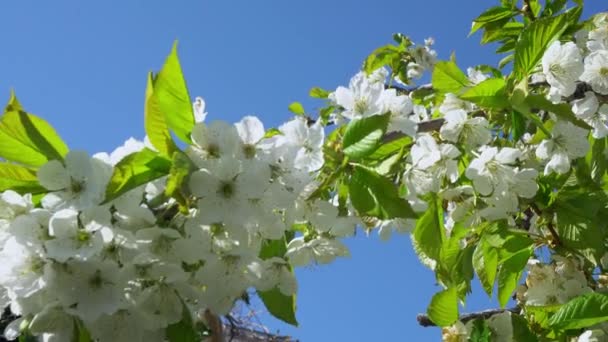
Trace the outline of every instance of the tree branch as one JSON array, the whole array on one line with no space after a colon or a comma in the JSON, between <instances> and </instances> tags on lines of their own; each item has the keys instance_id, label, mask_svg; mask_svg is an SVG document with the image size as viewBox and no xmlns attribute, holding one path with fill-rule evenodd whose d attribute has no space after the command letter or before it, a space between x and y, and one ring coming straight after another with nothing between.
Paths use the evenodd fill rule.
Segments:
<instances>
[{"instance_id":1,"label":"tree branch","mask_svg":"<svg viewBox=\"0 0 608 342\"><path fill-rule=\"evenodd\" d=\"M493 309L487 310L471 313L460 315L459 319L463 324L475 319L479 318L483 319L487 319L494 315L502 313L507 311L516 314L520 313L520 307L512 307L514 308L502 309ZM429 327L438 326L425 314L418 314L416 318L420 326L425 327Z\"/></svg>"}]
</instances>

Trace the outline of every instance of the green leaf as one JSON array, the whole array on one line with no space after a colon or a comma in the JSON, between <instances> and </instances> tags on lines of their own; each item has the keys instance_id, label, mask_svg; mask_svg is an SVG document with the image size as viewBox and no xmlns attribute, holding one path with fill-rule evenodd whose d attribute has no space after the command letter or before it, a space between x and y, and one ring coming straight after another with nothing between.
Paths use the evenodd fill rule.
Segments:
<instances>
[{"instance_id":1,"label":"green leaf","mask_svg":"<svg viewBox=\"0 0 608 342\"><path fill-rule=\"evenodd\" d=\"M604 153L606 148L606 137L601 139L590 139L592 144L592 145L589 163L590 165L591 178L598 184L602 181L603 177L606 173L607 165L608 161Z\"/></svg>"},{"instance_id":2,"label":"green leaf","mask_svg":"<svg viewBox=\"0 0 608 342\"><path fill-rule=\"evenodd\" d=\"M538 342L537 336L530 331L529 322L525 318L520 315L512 314L511 319L513 335L513 341L522 342Z\"/></svg>"},{"instance_id":3,"label":"green leaf","mask_svg":"<svg viewBox=\"0 0 608 342\"><path fill-rule=\"evenodd\" d=\"M184 214L187 214L189 210L187 200L189 192L185 189L189 174L194 170L194 166L188 156L183 151L176 151L173 155L171 168L170 170L165 189L165 195L173 198L180 204L180 208Z\"/></svg>"},{"instance_id":4,"label":"green leaf","mask_svg":"<svg viewBox=\"0 0 608 342\"><path fill-rule=\"evenodd\" d=\"M40 166L44 164L49 160L62 160L69 150L66 145L53 128L44 120L32 114L24 112L15 95L11 93L11 98L6 108L11 110L4 113L0 120L0 157L7 160L33 166Z\"/></svg>"},{"instance_id":5,"label":"green leaf","mask_svg":"<svg viewBox=\"0 0 608 342\"><path fill-rule=\"evenodd\" d=\"M552 328L565 330L587 328L593 325L603 322L608 321L608 295L594 292L592 292L574 298L562 306L549 320L549 324Z\"/></svg>"},{"instance_id":6,"label":"green leaf","mask_svg":"<svg viewBox=\"0 0 608 342\"><path fill-rule=\"evenodd\" d=\"M34 194L45 193L48 191L39 184L35 170L20 165L4 162L0 162L0 192L8 190L12 190L22 194L29 193Z\"/></svg>"},{"instance_id":7,"label":"green leaf","mask_svg":"<svg viewBox=\"0 0 608 342\"><path fill-rule=\"evenodd\" d=\"M511 118L511 132L512 138L514 141L518 141L525 133L526 129L526 122L524 116L520 113L516 111L512 111L510 116Z\"/></svg>"},{"instance_id":8,"label":"green leaf","mask_svg":"<svg viewBox=\"0 0 608 342\"><path fill-rule=\"evenodd\" d=\"M267 291L257 291L257 293L268 310L273 316L285 322L294 326L299 326L295 316L296 306L296 296L285 296L280 290L275 287L274 289Z\"/></svg>"},{"instance_id":9,"label":"green leaf","mask_svg":"<svg viewBox=\"0 0 608 342\"><path fill-rule=\"evenodd\" d=\"M295 315L296 307L296 295L288 296L284 295L277 287L268 291L258 291L258 295L262 300L270 313L277 318L289 324L296 326L298 325ZM261 248L259 257L264 260L274 257L283 257L287 250L287 242L293 238L293 232L286 232L286 236L283 238L275 240L264 240Z\"/></svg>"},{"instance_id":10,"label":"green leaf","mask_svg":"<svg viewBox=\"0 0 608 342\"><path fill-rule=\"evenodd\" d=\"M288 106L288 110L293 113L299 115L303 115L305 114L305 110L301 103L297 102L293 102Z\"/></svg>"},{"instance_id":11,"label":"green leaf","mask_svg":"<svg viewBox=\"0 0 608 342\"><path fill-rule=\"evenodd\" d=\"M581 188L574 189L566 189L559 192L555 200L550 207L555 214L556 222L556 229L561 242L568 248L576 249L584 253L591 262L596 263L606 250L604 245L605 233L606 212L608 205L608 200L603 191L591 191Z\"/></svg>"},{"instance_id":12,"label":"green leaf","mask_svg":"<svg viewBox=\"0 0 608 342\"><path fill-rule=\"evenodd\" d=\"M353 159L357 159L365 157L371 154L375 151L387 128L389 119L389 114L377 115L354 120L349 123L346 128L343 139L343 150L344 154Z\"/></svg>"},{"instance_id":13,"label":"green leaf","mask_svg":"<svg viewBox=\"0 0 608 342\"><path fill-rule=\"evenodd\" d=\"M176 41L160 72L156 77L153 83L154 91L162 112L165 116L168 125L178 138L187 143L191 143L190 134L195 123L192 103L186 85L177 53L177 41Z\"/></svg>"},{"instance_id":14,"label":"green leaf","mask_svg":"<svg viewBox=\"0 0 608 342\"><path fill-rule=\"evenodd\" d=\"M472 323L472 328L469 337L468 341L473 342L492 342L491 335L491 331L486 320L481 318L476 318Z\"/></svg>"},{"instance_id":15,"label":"green leaf","mask_svg":"<svg viewBox=\"0 0 608 342\"><path fill-rule=\"evenodd\" d=\"M515 49L514 74L516 78L520 80L529 75L538 64L547 48L553 41L557 40L564 31L568 28L569 19L569 14L565 13L558 16L539 19L533 22L523 30L517 43Z\"/></svg>"},{"instance_id":16,"label":"green leaf","mask_svg":"<svg viewBox=\"0 0 608 342\"><path fill-rule=\"evenodd\" d=\"M148 137L153 146L163 155L169 156L177 149L169 131L165 116L161 108L158 98L154 92L153 79L152 73L148 73L148 78L145 97L144 112L144 120L145 130Z\"/></svg>"},{"instance_id":17,"label":"green leaf","mask_svg":"<svg viewBox=\"0 0 608 342\"><path fill-rule=\"evenodd\" d=\"M511 255L505 260L501 264L498 274L498 299L500 306L504 308L510 299L514 291L518 285L518 282L533 251L532 246L528 247L529 248L522 249Z\"/></svg>"},{"instance_id":18,"label":"green leaf","mask_svg":"<svg viewBox=\"0 0 608 342\"><path fill-rule=\"evenodd\" d=\"M434 89L443 93L458 93L463 87L467 87L470 83L467 77L458 67L453 61L441 61L435 64L432 76L432 84Z\"/></svg>"},{"instance_id":19,"label":"green leaf","mask_svg":"<svg viewBox=\"0 0 608 342\"><path fill-rule=\"evenodd\" d=\"M550 101L543 95L533 95L528 95L525 99L525 104L531 108L545 111L554 113L557 117L563 120L571 122L575 125L588 130L593 128L583 121L577 118L572 111L571 105L566 103L554 104Z\"/></svg>"},{"instance_id":20,"label":"green leaf","mask_svg":"<svg viewBox=\"0 0 608 342\"><path fill-rule=\"evenodd\" d=\"M524 24L520 22L502 22L500 23L495 23L501 25L488 25L485 30L481 40L481 44L485 44L497 41L513 40L517 39L524 26Z\"/></svg>"},{"instance_id":21,"label":"green leaf","mask_svg":"<svg viewBox=\"0 0 608 342\"><path fill-rule=\"evenodd\" d=\"M459 316L458 309L458 298L456 290L452 288L450 288L434 294L430 304L427 309L427 313L429 317L437 326L444 327L451 325L458 320Z\"/></svg>"},{"instance_id":22,"label":"green leaf","mask_svg":"<svg viewBox=\"0 0 608 342\"><path fill-rule=\"evenodd\" d=\"M488 243L487 239L482 238L477 245L473 257L473 265L484 290L491 298L498 267L498 254L496 249Z\"/></svg>"},{"instance_id":23,"label":"green leaf","mask_svg":"<svg viewBox=\"0 0 608 342\"><path fill-rule=\"evenodd\" d=\"M358 165L354 165L350 183L349 184L349 194L354 207L362 215L372 216L380 219L403 218L416 218L417 216L411 207L408 201L400 197L397 186L388 179L380 175L374 171L365 167Z\"/></svg>"},{"instance_id":24,"label":"green leaf","mask_svg":"<svg viewBox=\"0 0 608 342\"><path fill-rule=\"evenodd\" d=\"M402 136L400 138L386 142L382 142L378 147L371 155L367 156L367 159L374 160L381 160L400 152L403 148L407 148L412 142L412 138L408 136Z\"/></svg>"},{"instance_id":25,"label":"green leaf","mask_svg":"<svg viewBox=\"0 0 608 342\"><path fill-rule=\"evenodd\" d=\"M75 319L74 326L74 341L79 342L93 342L93 340L91 337L89 332L84 325L84 323L79 319Z\"/></svg>"},{"instance_id":26,"label":"green leaf","mask_svg":"<svg viewBox=\"0 0 608 342\"><path fill-rule=\"evenodd\" d=\"M367 57L364 63L363 69L368 75L370 74L379 68L386 65L392 65L396 61L400 61L400 53L401 51L399 47L392 45L386 45L375 50Z\"/></svg>"},{"instance_id":27,"label":"green leaf","mask_svg":"<svg viewBox=\"0 0 608 342\"><path fill-rule=\"evenodd\" d=\"M500 78L490 78L482 82L467 90L463 94L459 95L461 99L472 102L482 107L497 109L505 108L509 106L509 101L505 89L506 84L504 79Z\"/></svg>"},{"instance_id":28,"label":"green leaf","mask_svg":"<svg viewBox=\"0 0 608 342\"><path fill-rule=\"evenodd\" d=\"M488 24L494 22L513 17L517 13L511 9L500 6L495 6L485 11L473 21L472 27L469 35L474 33Z\"/></svg>"},{"instance_id":29,"label":"green leaf","mask_svg":"<svg viewBox=\"0 0 608 342\"><path fill-rule=\"evenodd\" d=\"M170 160L162 156L156 152L146 148L138 152L129 155L123 159L115 166L114 171L107 188L104 203L106 203L126 192L139 186L169 174L172 164Z\"/></svg>"},{"instance_id":30,"label":"green leaf","mask_svg":"<svg viewBox=\"0 0 608 342\"><path fill-rule=\"evenodd\" d=\"M442 246L446 238L444 224L443 210L441 206L441 200L434 195L428 202L428 208L416 223L416 226L412 234L412 239L423 255L424 256L436 261L440 260Z\"/></svg>"},{"instance_id":31,"label":"green leaf","mask_svg":"<svg viewBox=\"0 0 608 342\"><path fill-rule=\"evenodd\" d=\"M165 336L169 342L200 342L202 338L201 334L197 330L196 326L193 321L190 311L186 304L182 300L182 319L178 322L172 324L168 326L165 331Z\"/></svg>"},{"instance_id":32,"label":"green leaf","mask_svg":"<svg viewBox=\"0 0 608 342\"><path fill-rule=\"evenodd\" d=\"M506 56L499 61L498 67L499 69L503 69L506 65L513 61L514 57L514 55L512 54ZM498 51L497 51L497 53L502 53ZM506 50L505 52L507 52Z\"/></svg>"},{"instance_id":33,"label":"green leaf","mask_svg":"<svg viewBox=\"0 0 608 342\"><path fill-rule=\"evenodd\" d=\"M319 87L314 87L310 90L309 95L309 96L314 98L325 99L329 97L330 92L326 90Z\"/></svg>"}]
</instances>

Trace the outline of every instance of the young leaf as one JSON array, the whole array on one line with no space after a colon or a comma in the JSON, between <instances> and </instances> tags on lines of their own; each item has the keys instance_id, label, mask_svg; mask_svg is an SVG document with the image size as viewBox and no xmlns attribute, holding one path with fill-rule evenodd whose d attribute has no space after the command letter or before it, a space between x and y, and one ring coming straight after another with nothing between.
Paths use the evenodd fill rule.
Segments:
<instances>
[{"instance_id":1,"label":"young leaf","mask_svg":"<svg viewBox=\"0 0 608 342\"><path fill-rule=\"evenodd\" d=\"M474 33L488 24L494 22L513 17L517 13L511 9L500 6L495 6L485 11L473 21L473 25L469 34L470 35Z\"/></svg>"},{"instance_id":2,"label":"young leaf","mask_svg":"<svg viewBox=\"0 0 608 342\"><path fill-rule=\"evenodd\" d=\"M469 86L469 81L467 77L458 67L453 61L441 61L436 64L432 76L432 84L434 89L443 93L457 93L464 87Z\"/></svg>"},{"instance_id":3,"label":"young leaf","mask_svg":"<svg viewBox=\"0 0 608 342\"><path fill-rule=\"evenodd\" d=\"M453 287L434 294L430 304L427 309L427 313L429 317L437 326L444 327L448 326L454 323L459 318L458 309L458 298L456 290Z\"/></svg>"},{"instance_id":4,"label":"young leaf","mask_svg":"<svg viewBox=\"0 0 608 342\"><path fill-rule=\"evenodd\" d=\"M314 87L310 90L309 95L309 96L314 98L325 99L329 97L330 92L326 90L319 87Z\"/></svg>"},{"instance_id":5,"label":"young leaf","mask_svg":"<svg viewBox=\"0 0 608 342\"><path fill-rule=\"evenodd\" d=\"M301 103L297 102L293 102L288 106L288 110L293 113L299 115L303 115L305 114L305 110Z\"/></svg>"},{"instance_id":6,"label":"young leaf","mask_svg":"<svg viewBox=\"0 0 608 342\"><path fill-rule=\"evenodd\" d=\"M375 151L387 128L389 119L389 115L385 114L386 115L376 115L354 120L349 123L346 128L343 139L343 150L344 154L351 158L356 159L362 158L371 154Z\"/></svg>"},{"instance_id":7,"label":"young leaf","mask_svg":"<svg viewBox=\"0 0 608 342\"><path fill-rule=\"evenodd\" d=\"M165 189L165 195L174 198L181 205L180 209L186 214L188 210L187 201L187 195L183 191L185 183L188 179L188 176L194 167L191 161L185 153L181 151L176 151L173 155L171 169L167 181Z\"/></svg>"},{"instance_id":8,"label":"young leaf","mask_svg":"<svg viewBox=\"0 0 608 342\"><path fill-rule=\"evenodd\" d=\"M511 118L511 132L510 132L514 141L518 141L525 133L526 125L526 121L523 115L520 113L516 111L512 111L510 116Z\"/></svg>"},{"instance_id":9,"label":"young leaf","mask_svg":"<svg viewBox=\"0 0 608 342\"><path fill-rule=\"evenodd\" d=\"M7 160L33 166L40 166L50 160L63 160L63 157L68 153L68 148L53 128L44 120L34 115L25 112L21 110L12 110L4 113L0 120L0 157ZM12 100L6 108L21 108L16 99Z\"/></svg>"},{"instance_id":10,"label":"young leaf","mask_svg":"<svg viewBox=\"0 0 608 342\"><path fill-rule=\"evenodd\" d=\"M192 102L190 98L177 53L177 42L175 42L172 49L163 66L153 83L154 93L158 99L158 103L162 112L165 116L169 128L184 142L191 143L190 134L194 125L194 116Z\"/></svg>"},{"instance_id":11,"label":"young leaf","mask_svg":"<svg viewBox=\"0 0 608 342\"><path fill-rule=\"evenodd\" d=\"M494 284L496 277L498 265L498 254L495 248L490 245L483 237L477 245L473 255L473 265L485 292L491 297L492 295Z\"/></svg>"},{"instance_id":12,"label":"young leaf","mask_svg":"<svg viewBox=\"0 0 608 342\"><path fill-rule=\"evenodd\" d=\"M606 250L603 242L605 238L604 228L606 217L606 209L608 206L608 200L603 191L592 191L582 188L576 189L566 189L559 192L550 207L556 215L556 229L561 242L567 247L577 249L585 254L591 262L596 263Z\"/></svg>"},{"instance_id":13,"label":"young leaf","mask_svg":"<svg viewBox=\"0 0 608 342\"><path fill-rule=\"evenodd\" d=\"M115 166L114 171L106 190L106 195L104 203L108 202L122 194L136 187L161 177L169 174L172 164L170 160L149 149L146 148L138 152L129 155L123 159Z\"/></svg>"},{"instance_id":14,"label":"young leaf","mask_svg":"<svg viewBox=\"0 0 608 342\"><path fill-rule=\"evenodd\" d=\"M375 50L368 56L364 63L363 69L368 75L370 74L379 68L386 65L391 65L394 61L398 61L400 58L400 51L399 47L392 45L386 45Z\"/></svg>"},{"instance_id":15,"label":"young leaf","mask_svg":"<svg viewBox=\"0 0 608 342\"><path fill-rule=\"evenodd\" d=\"M273 316L285 322L294 326L299 326L295 316L296 306L296 296L286 296L276 287L268 291L257 291L257 293L268 310Z\"/></svg>"},{"instance_id":16,"label":"young leaf","mask_svg":"<svg viewBox=\"0 0 608 342\"><path fill-rule=\"evenodd\" d=\"M165 115L162 110L158 98L154 92L153 79L153 75L149 72L145 96L144 115L144 120L145 130L148 137L153 146L163 155L169 156L177 149L169 131Z\"/></svg>"},{"instance_id":17,"label":"young leaf","mask_svg":"<svg viewBox=\"0 0 608 342\"><path fill-rule=\"evenodd\" d=\"M500 78L489 78L469 89L459 96L461 99L472 102L482 107L497 109L505 108L509 106L509 100L505 91L506 84L504 79Z\"/></svg>"},{"instance_id":18,"label":"young leaf","mask_svg":"<svg viewBox=\"0 0 608 342\"><path fill-rule=\"evenodd\" d=\"M566 103L555 104L548 100L545 96L541 95L536 95L532 94L525 97L525 104L533 109L538 109L553 113L559 118L563 120L568 121L575 125L588 130L593 128L583 121L577 118L572 111L572 106Z\"/></svg>"},{"instance_id":19,"label":"young leaf","mask_svg":"<svg viewBox=\"0 0 608 342\"><path fill-rule=\"evenodd\" d=\"M428 208L416 223L416 226L412 235L412 239L424 256L436 261L440 259L441 248L446 238L444 224L443 210L441 206L440 199L433 197L428 202Z\"/></svg>"},{"instance_id":20,"label":"young leaf","mask_svg":"<svg viewBox=\"0 0 608 342\"><path fill-rule=\"evenodd\" d=\"M36 171L20 165L4 162L0 162L0 192L8 190L13 190L21 194L30 193L35 194L48 192L47 190L39 184L37 177Z\"/></svg>"},{"instance_id":21,"label":"young leaf","mask_svg":"<svg viewBox=\"0 0 608 342\"><path fill-rule=\"evenodd\" d=\"M498 299L500 306L504 308L510 299L517 286L528 260L532 254L532 246L522 249L510 255L507 259L502 261L498 274Z\"/></svg>"},{"instance_id":22,"label":"young leaf","mask_svg":"<svg viewBox=\"0 0 608 342\"><path fill-rule=\"evenodd\" d=\"M492 342L491 335L491 331L486 320L482 318L476 318L472 323L472 328L469 337L468 341L473 342Z\"/></svg>"},{"instance_id":23,"label":"young leaf","mask_svg":"<svg viewBox=\"0 0 608 342\"><path fill-rule=\"evenodd\" d=\"M349 185L349 194L354 207L362 215L366 215L376 217L380 219L403 218L416 218L417 216L411 207L408 201L400 197L398 191L397 186L388 179L380 175L374 171L363 166L355 165Z\"/></svg>"},{"instance_id":24,"label":"young leaf","mask_svg":"<svg viewBox=\"0 0 608 342\"><path fill-rule=\"evenodd\" d=\"M565 330L586 328L602 322L608 321L608 295L595 292L591 292L574 298L562 306L549 320L549 324L552 328Z\"/></svg>"},{"instance_id":25,"label":"young leaf","mask_svg":"<svg viewBox=\"0 0 608 342\"><path fill-rule=\"evenodd\" d=\"M551 43L559 38L562 33L568 28L569 18L569 13L564 13L558 16L539 19L533 22L523 30L517 43L515 49L514 74L517 79L522 79L530 74L537 65L546 50Z\"/></svg>"},{"instance_id":26,"label":"young leaf","mask_svg":"<svg viewBox=\"0 0 608 342\"><path fill-rule=\"evenodd\" d=\"M604 153L606 148L606 137L601 139L592 139L592 146L589 163L590 167L591 178L598 184L602 181L603 177L606 173L607 166L608 162Z\"/></svg>"}]
</instances>

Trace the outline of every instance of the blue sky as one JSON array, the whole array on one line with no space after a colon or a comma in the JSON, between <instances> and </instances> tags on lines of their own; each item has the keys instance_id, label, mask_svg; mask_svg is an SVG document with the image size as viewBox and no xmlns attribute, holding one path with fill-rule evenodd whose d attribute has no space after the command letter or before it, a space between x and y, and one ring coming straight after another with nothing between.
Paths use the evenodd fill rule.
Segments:
<instances>
[{"instance_id":1,"label":"blue sky","mask_svg":"<svg viewBox=\"0 0 608 342\"><path fill-rule=\"evenodd\" d=\"M315 85L330 89L346 84L372 50L390 42L392 33L403 32L419 42L429 36L435 37L440 58L447 59L454 50L461 67L479 64L495 64L499 59L490 47L480 47L476 36L467 39L471 20L483 10L499 1L392 0L214 1L107 0L103 1L1 1L2 19L0 65L0 92L8 99L10 88L14 89L25 108L48 120L72 148L95 152L110 151L131 136L143 138L143 99L147 72L159 70L175 39L179 39L179 52L192 96L203 96L207 102L208 119L236 121L244 115L257 114L269 128L290 118L287 107L292 101L300 101L311 111L323 104L307 98L308 90ZM408 238L401 236L383 244L374 234L368 238L360 234L348 242L353 256L324 267L311 267L297 271L300 288L298 303L299 328L292 328L266 317L262 318L270 329L294 336L302 341L433 341L439 339L439 330L417 327L415 315L424 310L436 288L433 274L417 262ZM470 311L495 305L475 283L474 294L464 311ZM608 9L600 0L588 0L586 14Z\"/></svg>"}]
</instances>

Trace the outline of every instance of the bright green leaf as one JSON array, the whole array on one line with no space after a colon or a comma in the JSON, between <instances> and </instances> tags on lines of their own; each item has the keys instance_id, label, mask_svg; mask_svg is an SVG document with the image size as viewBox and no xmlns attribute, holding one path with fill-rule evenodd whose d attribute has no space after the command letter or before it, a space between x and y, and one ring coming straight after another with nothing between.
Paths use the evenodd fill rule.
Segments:
<instances>
[{"instance_id":1,"label":"bright green leaf","mask_svg":"<svg viewBox=\"0 0 608 342\"><path fill-rule=\"evenodd\" d=\"M472 27L469 36L475 32L489 23L494 22L513 17L517 13L511 9L499 6L495 6L485 11L473 21Z\"/></svg>"},{"instance_id":2,"label":"bright green leaf","mask_svg":"<svg viewBox=\"0 0 608 342\"><path fill-rule=\"evenodd\" d=\"M386 142L382 142L378 147L371 155L367 156L367 159L376 160L381 160L398 153L404 148L408 148L408 145L412 144L412 138L408 136L402 136L397 139Z\"/></svg>"},{"instance_id":3,"label":"bright green leaf","mask_svg":"<svg viewBox=\"0 0 608 342\"><path fill-rule=\"evenodd\" d=\"M453 61L442 61L435 64L432 76L432 84L434 89L443 93L458 93L463 88L469 86L470 83L467 77L458 67Z\"/></svg>"},{"instance_id":4,"label":"bright green leaf","mask_svg":"<svg viewBox=\"0 0 608 342\"><path fill-rule=\"evenodd\" d=\"M178 151L173 154L171 169L167 181L165 189L165 195L174 198L181 206L180 208L186 215L189 209L187 204L188 192L183 190L188 187L186 183L190 172L195 168L188 156L183 151Z\"/></svg>"},{"instance_id":5,"label":"bright green leaf","mask_svg":"<svg viewBox=\"0 0 608 342\"><path fill-rule=\"evenodd\" d=\"M288 110L293 113L299 115L303 115L305 114L305 110L301 103L297 102L293 102L288 106Z\"/></svg>"},{"instance_id":6,"label":"bright green leaf","mask_svg":"<svg viewBox=\"0 0 608 342\"><path fill-rule=\"evenodd\" d=\"M0 192L8 190L12 190L22 194L29 193L36 194L48 192L47 190L39 184L37 177L36 171L20 165L4 162L0 162Z\"/></svg>"},{"instance_id":7,"label":"bright green leaf","mask_svg":"<svg viewBox=\"0 0 608 342\"><path fill-rule=\"evenodd\" d=\"M437 325L441 327L451 326L459 318L458 307L458 296L456 290L452 288L436 293L433 297L430 304L427 309L427 313L430 319Z\"/></svg>"},{"instance_id":8,"label":"bright green leaf","mask_svg":"<svg viewBox=\"0 0 608 342\"><path fill-rule=\"evenodd\" d=\"M172 164L170 160L149 149L146 148L138 152L129 155L123 159L115 166L113 174L106 190L106 196L104 202L105 203L134 188L169 174Z\"/></svg>"},{"instance_id":9,"label":"bright green leaf","mask_svg":"<svg viewBox=\"0 0 608 342\"><path fill-rule=\"evenodd\" d=\"M154 91L152 75L151 72L148 76L145 98L144 111L144 120L145 130L148 137L153 146L163 155L170 156L177 148L171 136L165 115L162 110L158 99Z\"/></svg>"},{"instance_id":10,"label":"bright green leaf","mask_svg":"<svg viewBox=\"0 0 608 342\"><path fill-rule=\"evenodd\" d=\"M440 199L433 197L428 201L428 208L416 223L416 226L412 234L412 239L424 255L424 256L436 261L440 259L441 249L446 237L444 225L443 209L441 206Z\"/></svg>"},{"instance_id":11,"label":"bright green leaf","mask_svg":"<svg viewBox=\"0 0 608 342\"><path fill-rule=\"evenodd\" d=\"M486 80L485 80L469 89L459 96L461 99L472 102L482 107L498 109L509 107L509 101L505 89L506 84L504 79L500 78L491 78Z\"/></svg>"},{"instance_id":12,"label":"bright green leaf","mask_svg":"<svg viewBox=\"0 0 608 342\"><path fill-rule=\"evenodd\" d=\"M492 295L493 289L498 267L498 254L496 249L487 242L485 238L482 238L476 247L473 257L473 265L485 292L491 297Z\"/></svg>"},{"instance_id":13,"label":"bright green leaf","mask_svg":"<svg viewBox=\"0 0 608 342\"><path fill-rule=\"evenodd\" d=\"M389 115L376 115L354 120L349 123L346 128L343 139L343 148L344 154L353 159L357 159L365 157L373 153L378 146L387 128L389 117Z\"/></svg>"},{"instance_id":14,"label":"bright green leaf","mask_svg":"<svg viewBox=\"0 0 608 342\"><path fill-rule=\"evenodd\" d=\"M400 53L401 51L399 47L392 45L386 45L375 50L368 56L364 63L363 69L368 75L381 67L387 65L391 65L395 61L400 61Z\"/></svg>"},{"instance_id":15,"label":"bright green leaf","mask_svg":"<svg viewBox=\"0 0 608 342\"><path fill-rule=\"evenodd\" d=\"M531 247L522 249L512 255L507 259L502 262L498 274L498 299L500 306L504 308L510 299L517 286L526 265L533 251Z\"/></svg>"},{"instance_id":16,"label":"bright green leaf","mask_svg":"<svg viewBox=\"0 0 608 342\"><path fill-rule=\"evenodd\" d=\"M491 331L486 320L482 318L477 318L472 322L468 340L470 342L492 342L491 335Z\"/></svg>"},{"instance_id":17,"label":"bright green leaf","mask_svg":"<svg viewBox=\"0 0 608 342\"><path fill-rule=\"evenodd\" d=\"M374 171L363 166L355 165L349 185L349 194L354 207L362 215L373 216L381 219L402 218L416 218L417 216L411 207L408 201L399 196L397 185L393 184L390 180L380 175Z\"/></svg>"},{"instance_id":18,"label":"bright green leaf","mask_svg":"<svg viewBox=\"0 0 608 342\"><path fill-rule=\"evenodd\" d=\"M576 117L572 111L571 105L566 103L555 104L548 100L545 96L541 95L535 95L531 94L533 95L528 95L525 99L525 104L533 109L537 109L542 110L553 113L559 118L563 120L568 121L580 127L589 130L593 129L588 124L581 120Z\"/></svg>"},{"instance_id":19,"label":"bright green leaf","mask_svg":"<svg viewBox=\"0 0 608 342\"><path fill-rule=\"evenodd\" d=\"M600 293L592 292L574 298L561 307L549 320L549 325L554 328L567 330L572 329L579 329L589 327L602 322L608 321L608 295Z\"/></svg>"},{"instance_id":20,"label":"bright green leaf","mask_svg":"<svg viewBox=\"0 0 608 342\"><path fill-rule=\"evenodd\" d=\"M523 30L517 43L515 49L514 74L517 79L522 79L530 74L540 61L544 53L551 43L559 38L562 33L568 28L569 18L569 14L565 13L558 16L539 19L533 22Z\"/></svg>"},{"instance_id":21,"label":"bright green leaf","mask_svg":"<svg viewBox=\"0 0 608 342\"><path fill-rule=\"evenodd\" d=\"M0 119L0 157L7 160L33 166L40 166L50 160L62 160L69 150L66 145L53 128L44 120L32 114L25 113L13 93L7 108L17 110L7 111Z\"/></svg>"},{"instance_id":22,"label":"bright green leaf","mask_svg":"<svg viewBox=\"0 0 608 342\"><path fill-rule=\"evenodd\" d=\"M555 212L556 222L556 230L562 243L567 247L577 249L585 254L591 262L596 263L606 250L604 245L605 233L606 211L608 207L608 200L603 191L591 191L580 188L568 189L560 191L551 205L551 209Z\"/></svg>"},{"instance_id":23,"label":"bright green leaf","mask_svg":"<svg viewBox=\"0 0 608 342\"><path fill-rule=\"evenodd\" d=\"M326 90L319 87L314 87L310 90L309 95L309 96L314 98L325 99L329 97L330 92Z\"/></svg>"},{"instance_id":24,"label":"bright green leaf","mask_svg":"<svg viewBox=\"0 0 608 342\"><path fill-rule=\"evenodd\" d=\"M177 42L175 42L172 49L163 66L153 83L154 91L162 112L165 116L169 128L184 142L191 143L190 134L195 123L192 102L190 98L177 53Z\"/></svg>"}]
</instances>

